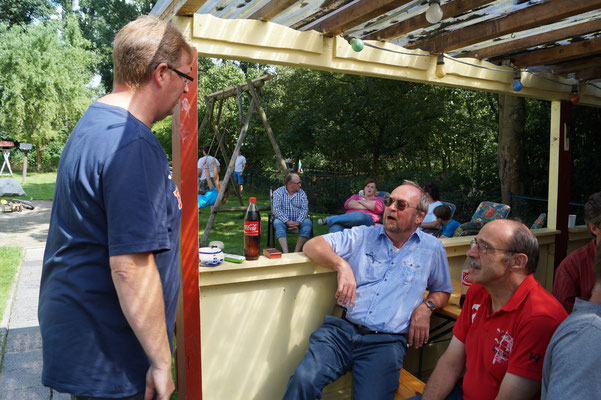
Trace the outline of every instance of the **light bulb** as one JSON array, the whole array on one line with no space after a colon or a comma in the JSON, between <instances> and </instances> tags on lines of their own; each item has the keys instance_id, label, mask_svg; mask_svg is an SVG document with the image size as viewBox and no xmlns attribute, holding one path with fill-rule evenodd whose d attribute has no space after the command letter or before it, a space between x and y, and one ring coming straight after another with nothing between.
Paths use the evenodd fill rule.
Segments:
<instances>
[{"instance_id":1,"label":"light bulb","mask_svg":"<svg viewBox=\"0 0 601 400\"><path fill-rule=\"evenodd\" d=\"M514 81L512 87L513 90L517 92L522 90L523 86L521 82L521 72L519 71L515 71L514 76Z\"/></svg>"},{"instance_id":2,"label":"light bulb","mask_svg":"<svg viewBox=\"0 0 601 400\"><path fill-rule=\"evenodd\" d=\"M570 97L570 102L573 104L575 104L579 102L580 98L578 92L578 86L576 85L572 85L572 91Z\"/></svg>"},{"instance_id":3,"label":"light bulb","mask_svg":"<svg viewBox=\"0 0 601 400\"><path fill-rule=\"evenodd\" d=\"M429 6L425 14L425 18L430 24L434 24L440 22L443 16L443 14L442 10L440 6L439 0L432 0L434 1L430 1Z\"/></svg>"},{"instance_id":4,"label":"light bulb","mask_svg":"<svg viewBox=\"0 0 601 400\"><path fill-rule=\"evenodd\" d=\"M352 48L355 52L359 52L363 50L364 46L364 44L362 40L357 38L354 38L350 40L350 43Z\"/></svg>"},{"instance_id":5,"label":"light bulb","mask_svg":"<svg viewBox=\"0 0 601 400\"><path fill-rule=\"evenodd\" d=\"M443 78L446 74L446 73L444 69L444 58L442 54L438 56L437 61L435 72L435 76L439 78Z\"/></svg>"}]
</instances>

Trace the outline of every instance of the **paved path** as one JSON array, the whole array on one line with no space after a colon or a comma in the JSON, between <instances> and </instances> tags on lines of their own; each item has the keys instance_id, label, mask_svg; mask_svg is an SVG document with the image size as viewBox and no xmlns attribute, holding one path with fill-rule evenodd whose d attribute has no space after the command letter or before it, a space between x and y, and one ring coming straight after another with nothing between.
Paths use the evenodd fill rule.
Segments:
<instances>
[{"instance_id":1,"label":"paved path","mask_svg":"<svg viewBox=\"0 0 601 400\"><path fill-rule=\"evenodd\" d=\"M14 213L0 213L0 246L19 246L25 248L24 260L17 273L17 279L0 324L0 348L2 352L0 375L0 398L15 400L69 400L68 395L55 392L41 385L42 349L37 313L38 297L44 248L49 225L51 201L34 201L35 209Z\"/></svg>"}]
</instances>

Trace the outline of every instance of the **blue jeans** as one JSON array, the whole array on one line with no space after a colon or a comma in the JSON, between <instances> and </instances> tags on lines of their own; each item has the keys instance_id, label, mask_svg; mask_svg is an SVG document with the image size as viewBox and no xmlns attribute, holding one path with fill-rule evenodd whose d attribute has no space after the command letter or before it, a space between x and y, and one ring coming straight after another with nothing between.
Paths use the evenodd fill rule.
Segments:
<instances>
[{"instance_id":1,"label":"blue jeans","mask_svg":"<svg viewBox=\"0 0 601 400\"><path fill-rule=\"evenodd\" d=\"M242 185L243 183L243 172L239 172L233 171L234 181L238 184Z\"/></svg>"},{"instance_id":2,"label":"blue jeans","mask_svg":"<svg viewBox=\"0 0 601 400\"><path fill-rule=\"evenodd\" d=\"M112 399L106 398L95 397L83 396L77 396L71 395L71 399L74 400L143 400L145 392L143 391L141 392L131 396L116 398L110 398ZM156 399L156 392L155 394L152 398L152 399Z\"/></svg>"},{"instance_id":3,"label":"blue jeans","mask_svg":"<svg viewBox=\"0 0 601 400\"><path fill-rule=\"evenodd\" d=\"M355 326L345 320L327 315L323 324L310 336L310 347L299 364L288 384L283 400L305 399L310 400L321 399L323 387L343 376L348 370L352 371L353 387L353 399L358 400L393 400L399 381L400 373L406 351L406 340L402 335L388 334L360 334Z\"/></svg>"},{"instance_id":4,"label":"blue jeans","mask_svg":"<svg viewBox=\"0 0 601 400\"><path fill-rule=\"evenodd\" d=\"M357 212L353 212L340 215L332 216L326 218L327 223L330 228L328 233L338 232L351 227L355 226L364 225L369 226L373 225L373 220L371 216L365 213L356 211Z\"/></svg>"},{"instance_id":5,"label":"blue jeans","mask_svg":"<svg viewBox=\"0 0 601 400\"><path fill-rule=\"evenodd\" d=\"M272 222L276 232L276 238L287 237L286 231L287 229L287 225L277 218ZM307 219L303 220L299 229L299 236L309 238L311 234L312 226L312 222L309 218L305 218Z\"/></svg>"}]
</instances>

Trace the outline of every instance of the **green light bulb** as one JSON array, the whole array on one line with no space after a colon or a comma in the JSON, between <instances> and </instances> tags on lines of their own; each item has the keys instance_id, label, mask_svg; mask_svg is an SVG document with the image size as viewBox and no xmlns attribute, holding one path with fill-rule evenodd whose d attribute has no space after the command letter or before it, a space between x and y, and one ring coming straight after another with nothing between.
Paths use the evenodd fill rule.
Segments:
<instances>
[{"instance_id":1,"label":"green light bulb","mask_svg":"<svg viewBox=\"0 0 601 400\"><path fill-rule=\"evenodd\" d=\"M364 44L362 40L361 39L353 38L350 42L352 48L355 52L359 52L363 50L364 46Z\"/></svg>"}]
</instances>

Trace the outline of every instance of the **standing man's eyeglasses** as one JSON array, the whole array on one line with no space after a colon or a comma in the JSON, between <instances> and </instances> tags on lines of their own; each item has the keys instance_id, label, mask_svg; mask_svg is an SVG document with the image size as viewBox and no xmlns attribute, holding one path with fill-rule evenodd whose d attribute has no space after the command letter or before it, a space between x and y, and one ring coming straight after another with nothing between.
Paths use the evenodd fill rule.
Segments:
<instances>
[{"instance_id":1,"label":"standing man's eyeglasses","mask_svg":"<svg viewBox=\"0 0 601 400\"><path fill-rule=\"evenodd\" d=\"M389 196L385 197L384 202L386 207L389 207L396 203L396 206L398 211L402 211L406 209L407 208L416 208L417 210L417 207L409 206L409 205L406 201L402 200L396 200Z\"/></svg>"},{"instance_id":2,"label":"standing man's eyeglasses","mask_svg":"<svg viewBox=\"0 0 601 400\"><path fill-rule=\"evenodd\" d=\"M172 67L167 64L167 68L171 70L184 79L185 84L188 85L193 83L194 82L194 78Z\"/></svg>"}]
</instances>

